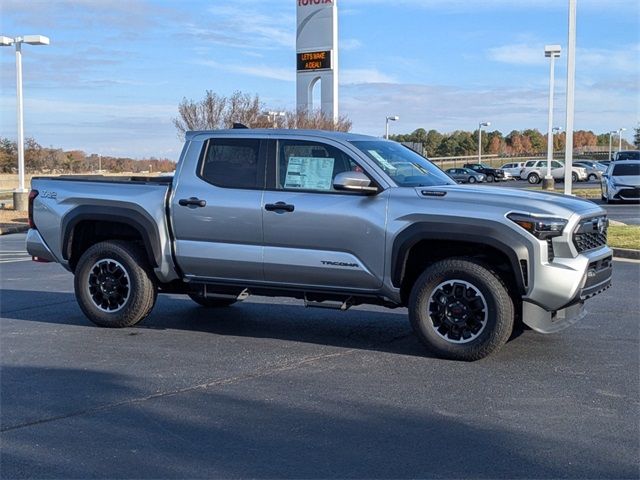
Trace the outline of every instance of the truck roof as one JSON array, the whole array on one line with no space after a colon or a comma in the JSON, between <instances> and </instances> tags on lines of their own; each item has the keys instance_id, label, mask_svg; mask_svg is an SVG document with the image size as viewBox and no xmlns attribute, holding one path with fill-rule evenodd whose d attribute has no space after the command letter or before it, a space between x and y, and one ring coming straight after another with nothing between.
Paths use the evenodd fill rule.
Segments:
<instances>
[{"instance_id":1,"label":"truck roof","mask_svg":"<svg viewBox=\"0 0 640 480\"><path fill-rule=\"evenodd\" d=\"M380 140L385 140L381 138L365 135L343 132L321 130L301 129L265 129L237 128L235 129L203 130L193 131L186 131L185 136L186 140L190 140L197 136L202 135L213 136L222 135L245 136L249 137L257 135L266 135L273 136L288 135L309 136L346 141L365 140L363 141Z\"/></svg>"}]
</instances>

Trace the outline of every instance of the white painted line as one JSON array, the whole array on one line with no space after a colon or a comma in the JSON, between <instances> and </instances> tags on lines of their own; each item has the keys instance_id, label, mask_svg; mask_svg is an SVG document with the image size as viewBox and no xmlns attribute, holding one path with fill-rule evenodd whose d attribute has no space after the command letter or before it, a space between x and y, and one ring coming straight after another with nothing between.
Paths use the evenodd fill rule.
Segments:
<instances>
[{"instance_id":1,"label":"white painted line","mask_svg":"<svg viewBox=\"0 0 640 480\"><path fill-rule=\"evenodd\" d=\"M0 264L12 263L29 261L33 260L30 258L22 258L20 259L6 259L0 260Z\"/></svg>"},{"instance_id":2,"label":"white painted line","mask_svg":"<svg viewBox=\"0 0 640 480\"><path fill-rule=\"evenodd\" d=\"M631 263L635 263L640 264L640 260L634 259L629 259L617 257L613 257L613 260L619 262Z\"/></svg>"}]
</instances>

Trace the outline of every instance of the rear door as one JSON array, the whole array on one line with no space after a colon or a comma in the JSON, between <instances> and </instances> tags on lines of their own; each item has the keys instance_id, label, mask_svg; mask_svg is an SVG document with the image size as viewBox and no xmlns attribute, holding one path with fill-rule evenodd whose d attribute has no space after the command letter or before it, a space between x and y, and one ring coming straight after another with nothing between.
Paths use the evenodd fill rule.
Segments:
<instances>
[{"instance_id":1,"label":"rear door","mask_svg":"<svg viewBox=\"0 0 640 480\"><path fill-rule=\"evenodd\" d=\"M349 171L368 172L342 145L328 141L281 139L274 145L268 160L268 187L263 200L265 280L290 285L323 287L333 289L372 290L381 286L384 273L385 226L388 191L382 191L375 195L366 195L337 191L333 187L333 180L338 173Z\"/></svg>"},{"instance_id":2,"label":"rear door","mask_svg":"<svg viewBox=\"0 0 640 480\"><path fill-rule=\"evenodd\" d=\"M261 205L265 179L265 140L253 138L215 137L204 142L200 152L192 154L180 171L170 207L175 240L177 263L187 278L198 278L263 281L262 244L262 214Z\"/></svg>"}]
</instances>

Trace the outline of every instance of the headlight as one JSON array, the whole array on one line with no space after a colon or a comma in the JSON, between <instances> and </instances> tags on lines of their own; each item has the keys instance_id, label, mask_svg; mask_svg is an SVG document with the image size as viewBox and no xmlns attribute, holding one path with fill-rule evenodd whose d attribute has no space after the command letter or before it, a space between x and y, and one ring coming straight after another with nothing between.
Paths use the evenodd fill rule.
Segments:
<instances>
[{"instance_id":1,"label":"headlight","mask_svg":"<svg viewBox=\"0 0 640 480\"><path fill-rule=\"evenodd\" d=\"M547 217L536 217L523 214L513 213L506 216L512 221L539 239L543 240L561 235L563 230L567 223L567 220L559 218Z\"/></svg>"}]
</instances>

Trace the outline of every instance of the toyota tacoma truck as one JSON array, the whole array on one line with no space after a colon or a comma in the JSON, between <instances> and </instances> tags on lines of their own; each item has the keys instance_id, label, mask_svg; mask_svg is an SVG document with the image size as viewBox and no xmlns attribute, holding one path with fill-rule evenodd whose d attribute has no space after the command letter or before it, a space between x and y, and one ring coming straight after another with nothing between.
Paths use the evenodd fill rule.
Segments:
<instances>
[{"instance_id":1,"label":"toyota tacoma truck","mask_svg":"<svg viewBox=\"0 0 640 480\"><path fill-rule=\"evenodd\" d=\"M36 177L31 184L27 249L34 260L57 262L74 274L75 295L82 311L95 324L105 327L132 327L150 314L158 293L183 293L203 307L224 308L246 298L249 294L301 298L306 306L345 310L360 303L407 308L412 327L421 341L439 357L474 361L500 349L516 328L527 326L541 333L554 333L585 317L584 301L611 286L612 250L606 245L608 220L604 211L594 203L568 196L504 188L461 186L425 158L397 143L362 135L321 131L233 129L189 132L173 177Z\"/></svg>"}]
</instances>

